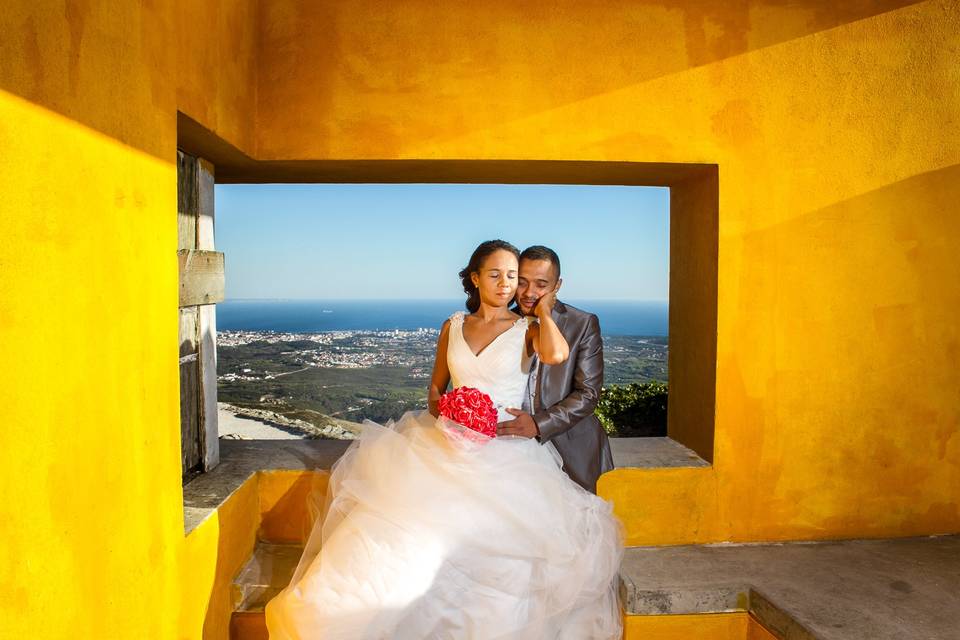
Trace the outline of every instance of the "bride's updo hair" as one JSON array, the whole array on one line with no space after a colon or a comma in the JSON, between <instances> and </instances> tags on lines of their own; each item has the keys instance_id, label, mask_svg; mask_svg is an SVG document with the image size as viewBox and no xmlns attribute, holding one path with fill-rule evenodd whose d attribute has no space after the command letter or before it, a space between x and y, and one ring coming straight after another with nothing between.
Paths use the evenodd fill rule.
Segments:
<instances>
[{"instance_id":1,"label":"bride's updo hair","mask_svg":"<svg viewBox=\"0 0 960 640\"><path fill-rule=\"evenodd\" d=\"M464 291L467 295L466 308L472 313L477 311L480 306L480 296L478 288L472 283L471 274L478 273L485 259L498 250L504 250L510 252L519 260L520 251L513 245L503 240L490 240L482 243L476 248L470 258L468 265L459 272Z\"/></svg>"}]
</instances>

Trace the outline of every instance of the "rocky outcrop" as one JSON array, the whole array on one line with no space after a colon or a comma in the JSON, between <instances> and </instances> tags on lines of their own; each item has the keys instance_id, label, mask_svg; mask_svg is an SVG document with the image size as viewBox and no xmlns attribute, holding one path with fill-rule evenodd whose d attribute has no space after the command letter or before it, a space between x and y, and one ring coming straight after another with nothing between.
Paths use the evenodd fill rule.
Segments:
<instances>
[{"instance_id":1,"label":"rocky outcrop","mask_svg":"<svg viewBox=\"0 0 960 640\"><path fill-rule=\"evenodd\" d=\"M277 411L255 408L242 407L226 403L218 403L219 408L230 412L235 416L259 421L283 431L299 433L305 439L315 439L320 438L344 440L354 440L359 434L362 426L358 423L333 418L320 413L311 411L309 416L305 416L305 410L296 410L292 411L298 416L309 417L309 420L286 415L281 411ZM233 435L224 437L242 438L242 436Z\"/></svg>"}]
</instances>

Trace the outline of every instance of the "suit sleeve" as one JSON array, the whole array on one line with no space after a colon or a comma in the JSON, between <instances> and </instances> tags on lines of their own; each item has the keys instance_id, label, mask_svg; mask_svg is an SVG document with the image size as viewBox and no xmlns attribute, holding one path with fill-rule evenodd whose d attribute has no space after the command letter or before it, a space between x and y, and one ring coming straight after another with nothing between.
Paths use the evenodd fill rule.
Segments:
<instances>
[{"instance_id":1,"label":"suit sleeve","mask_svg":"<svg viewBox=\"0 0 960 640\"><path fill-rule=\"evenodd\" d=\"M538 411L533 417L539 429L541 441L547 441L568 430L593 413L597 405L602 387L604 369L603 348L598 318L591 313L580 345L577 349L572 391L564 399L550 407Z\"/></svg>"}]
</instances>

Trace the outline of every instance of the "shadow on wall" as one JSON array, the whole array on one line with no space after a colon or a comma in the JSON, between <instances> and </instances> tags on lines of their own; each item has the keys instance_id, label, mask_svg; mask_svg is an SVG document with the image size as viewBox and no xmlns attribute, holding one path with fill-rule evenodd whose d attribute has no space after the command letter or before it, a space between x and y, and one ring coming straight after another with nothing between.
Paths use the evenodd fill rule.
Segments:
<instances>
[{"instance_id":1,"label":"shadow on wall","mask_svg":"<svg viewBox=\"0 0 960 640\"><path fill-rule=\"evenodd\" d=\"M725 468L786 451L806 466L802 473L845 502L815 524L831 531L855 532L864 536L907 535L953 531L960 520L960 504L935 498L956 495L956 469L960 468L960 417L956 405L957 381L960 377L960 328L955 319L960 305L960 270L955 259L960 242L960 218L954 212L960 197L960 164L914 176L742 237L743 265L767 264L767 268L742 268L739 288L752 294L742 297L736 313L736 351L718 373L719 391L740 418L733 442L761 442L761 450L733 446L723 459ZM772 465L738 489L748 494L784 480L784 465ZM902 496L902 500L916 500L925 495L923 503L899 513L875 504L874 496ZM804 504L818 499L819 490L811 487L793 497ZM734 388L723 383L734 380L751 380ZM737 537L758 535L752 530Z\"/></svg>"},{"instance_id":2,"label":"shadow on wall","mask_svg":"<svg viewBox=\"0 0 960 640\"><path fill-rule=\"evenodd\" d=\"M300 91L297 108L303 108L303 86L313 86L318 105L326 104L322 95L342 85L403 96L435 94L437 111L464 104L464 97L444 91L450 83L465 76L488 108L471 116L492 123L553 107L839 26L917 3L913 0L860 3L783 3L754 0L734 4L669 0L639 4L632 0L613 0L597 5L577 2L515 4L499 0L442 6L431 12L411 13L408 4L367 0L337 8L324 3L266 2L260 12L250 9L255 3L168 3L156 9L134 3L108 12L94 12L86 1L68 2L61 16L36 3L20 2L0 13L0 88L167 161L175 145L173 116L178 108L193 114L210 128L246 150L254 136L259 77L286 77L291 81L263 87L267 111L282 107L288 91ZM579 66L572 82L566 65L570 51L588 52L596 64ZM680 29L676 37L663 39L676 49L642 48L648 37ZM418 49L437 52L414 67L395 63ZM304 50L296 57L319 62L288 69L291 43ZM344 122L339 134L349 137L363 135ZM558 78L549 92L539 88L543 78ZM576 11L590 12L590 20L581 20ZM377 20L356 20L357 15L377 16ZM526 52L538 52L525 63Z\"/></svg>"}]
</instances>

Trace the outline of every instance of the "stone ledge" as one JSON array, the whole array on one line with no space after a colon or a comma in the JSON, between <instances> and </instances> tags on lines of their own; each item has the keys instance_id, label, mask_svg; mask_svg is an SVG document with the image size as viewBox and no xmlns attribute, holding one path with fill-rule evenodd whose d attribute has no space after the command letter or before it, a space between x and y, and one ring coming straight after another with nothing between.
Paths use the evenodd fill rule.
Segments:
<instances>
[{"instance_id":1,"label":"stone ledge","mask_svg":"<svg viewBox=\"0 0 960 640\"><path fill-rule=\"evenodd\" d=\"M621 571L624 608L627 615L653 615L750 611L760 623L785 640L849 640L856 637L877 640L904 640L960 637L960 535L933 537L802 542L695 545L627 548Z\"/></svg>"},{"instance_id":2,"label":"stone ledge","mask_svg":"<svg viewBox=\"0 0 960 640\"><path fill-rule=\"evenodd\" d=\"M238 440L220 439L220 464L209 472L196 477L183 487L184 519L185 535L189 533L208 517L222 504L251 476L261 470L327 470L340 457L349 445L350 441L320 439L312 440Z\"/></svg>"},{"instance_id":3,"label":"stone ledge","mask_svg":"<svg viewBox=\"0 0 960 640\"><path fill-rule=\"evenodd\" d=\"M665 468L688 467L710 467L710 463L704 460L695 452L669 437L638 437L634 438L610 438L611 447L615 468Z\"/></svg>"},{"instance_id":4,"label":"stone ledge","mask_svg":"<svg viewBox=\"0 0 960 640\"><path fill-rule=\"evenodd\" d=\"M260 470L328 470L350 445L351 441L326 439L300 440L237 440L220 438L220 464L210 472L198 475L183 487L184 529L187 535L202 522L251 476ZM711 466L691 450L667 437L648 438L611 438L611 446L615 467L620 468L706 467Z\"/></svg>"}]
</instances>

